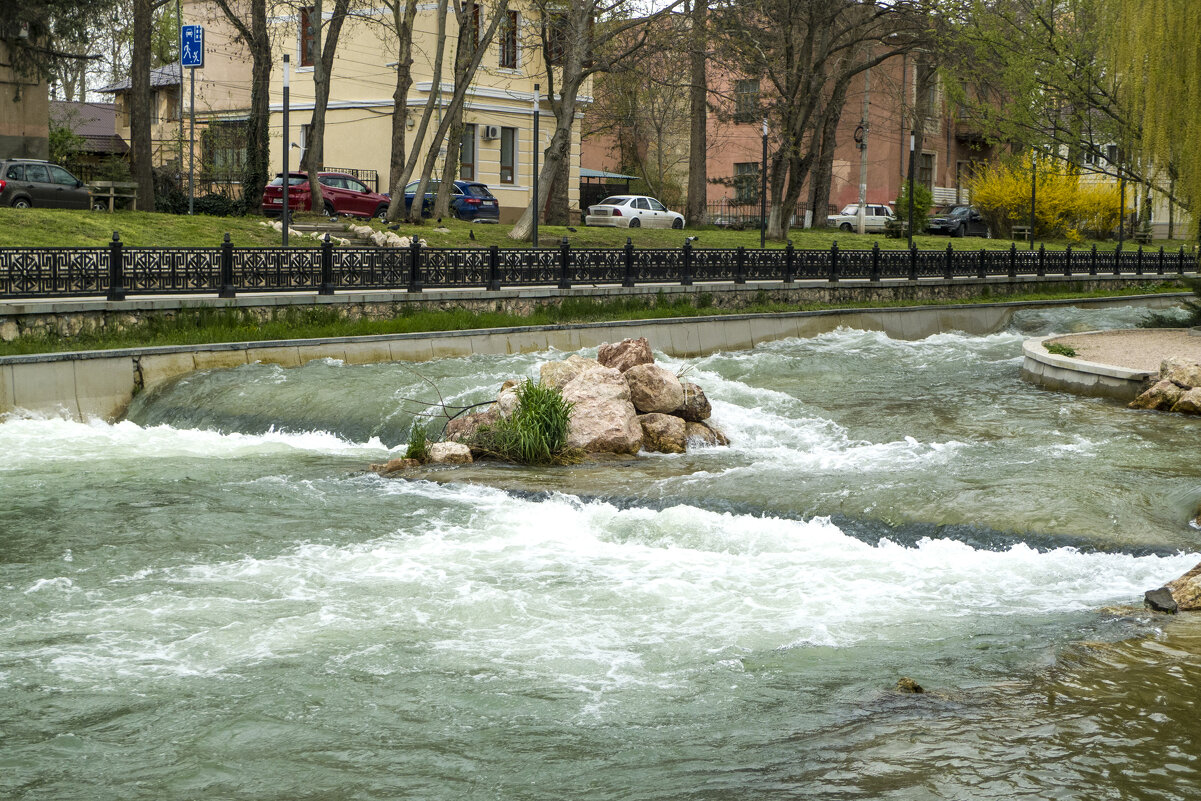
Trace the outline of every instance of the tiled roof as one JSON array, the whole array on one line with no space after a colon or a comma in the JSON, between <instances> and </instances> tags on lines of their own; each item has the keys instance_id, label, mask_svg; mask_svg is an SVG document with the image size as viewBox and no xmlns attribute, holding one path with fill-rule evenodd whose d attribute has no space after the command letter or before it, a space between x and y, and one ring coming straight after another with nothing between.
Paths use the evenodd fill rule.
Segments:
<instances>
[{"instance_id":1,"label":"tiled roof","mask_svg":"<svg viewBox=\"0 0 1201 801\"><path fill-rule=\"evenodd\" d=\"M166 86L181 85L180 64L173 63L151 70L150 79L151 89ZM114 93L127 91L132 87L131 80L127 79L111 85L98 89L97 92L108 93Z\"/></svg>"},{"instance_id":2,"label":"tiled roof","mask_svg":"<svg viewBox=\"0 0 1201 801\"><path fill-rule=\"evenodd\" d=\"M51 101L51 118L57 123L71 128L76 135L83 137L87 141L84 150L91 153L124 154L130 152L127 143L115 133L116 119L116 108L114 104L59 101Z\"/></svg>"}]
</instances>

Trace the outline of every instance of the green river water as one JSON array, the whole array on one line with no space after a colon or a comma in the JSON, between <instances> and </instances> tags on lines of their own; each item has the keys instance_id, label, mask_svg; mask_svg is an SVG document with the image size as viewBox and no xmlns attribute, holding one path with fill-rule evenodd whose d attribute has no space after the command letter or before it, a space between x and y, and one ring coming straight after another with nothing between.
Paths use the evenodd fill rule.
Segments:
<instances>
[{"instance_id":1,"label":"green river water","mask_svg":"<svg viewBox=\"0 0 1201 801\"><path fill-rule=\"evenodd\" d=\"M732 446L616 464L549 469L479 466L407 480L382 479L363 468L401 453L411 418L400 398L431 393L410 365L319 362L288 370L262 365L195 373L137 398L126 420L113 424L15 416L0 421L0 799L454 799L1201 799L1201 622L1146 613L1141 595L1201 561L1201 533L1187 522L1201 500L1201 421L1042 390L1019 380L1021 340L1031 334L1130 326L1141 309L1020 311L1009 330L988 336L945 334L910 343L851 329L687 361L659 357L704 387ZM547 354L445 360L417 366L450 402L486 400L506 377L534 376ZM893 691L901 675L922 683L924 696Z\"/></svg>"}]
</instances>

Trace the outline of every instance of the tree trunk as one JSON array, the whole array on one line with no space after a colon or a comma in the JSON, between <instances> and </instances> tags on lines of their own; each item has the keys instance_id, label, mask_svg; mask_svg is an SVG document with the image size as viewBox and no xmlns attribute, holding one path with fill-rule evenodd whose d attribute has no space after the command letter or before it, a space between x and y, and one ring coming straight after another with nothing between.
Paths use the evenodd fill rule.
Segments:
<instances>
[{"instance_id":1,"label":"tree trunk","mask_svg":"<svg viewBox=\"0 0 1201 801\"><path fill-rule=\"evenodd\" d=\"M454 109L446 145L446 156L443 169L443 176L436 195L432 214L438 219L449 215L453 182L457 177L464 126L463 121L463 108L461 103ZM476 50L476 23L473 5L466 4L455 9L459 25L454 63L454 85L456 89L461 85L468 83L473 75L470 70L470 64Z\"/></svg>"},{"instance_id":2,"label":"tree trunk","mask_svg":"<svg viewBox=\"0 0 1201 801\"><path fill-rule=\"evenodd\" d=\"M308 176L311 196L311 210L315 213L323 213L325 209L318 174L323 165L323 148L325 119L330 89L330 71L336 50L341 28L345 20L350 0L335 0L333 12L324 37L320 34L327 27L321 19L322 13L321 0L314 0L313 18L317 27L314 60L314 83L315 97L309 132L311 140L306 142L303 163Z\"/></svg>"},{"instance_id":3,"label":"tree trunk","mask_svg":"<svg viewBox=\"0 0 1201 801\"><path fill-rule=\"evenodd\" d=\"M152 20L152 0L134 0L134 30L131 65L131 92L129 97L131 126L131 163L133 176L137 184L137 204L140 211L155 211L155 203L153 168L153 145L151 137L151 104L150 67Z\"/></svg>"},{"instance_id":4,"label":"tree trunk","mask_svg":"<svg viewBox=\"0 0 1201 801\"><path fill-rule=\"evenodd\" d=\"M392 128L389 175L392 200L389 207L389 219L395 219L394 209L403 208L404 185L398 183L404 172L407 122L407 95L412 83L412 30L418 6L417 0L406 0L403 16L400 11L399 0L395 0L392 7L394 31L398 37L397 54L397 80L393 97Z\"/></svg>"},{"instance_id":5,"label":"tree trunk","mask_svg":"<svg viewBox=\"0 0 1201 801\"><path fill-rule=\"evenodd\" d=\"M706 223L707 213L707 159L708 155L707 136L707 35L706 24L708 0L694 0L691 15L692 23L691 76L689 97L691 121L686 216L688 223L694 225Z\"/></svg>"},{"instance_id":6,"label":"tree trunk","mask_svg":"<svg viewBox=\"0 0 1201 801\"><path fill-rule=\"evenodd\" d=\"M815 169L811 172L809 206L812 216L809 227L814 228L824 226L832 182L832 166L836 146L837 130L844 108L850 79L838 82L826 105L823 124L821 130L821 145L816 161Z\"/></svg>"},{"instance_id":7,"label":"tree trunk","mask_svg":"<svg viewBox=\"0 0 1201 801\"><path fill-rule=\"evenodd\" d=\"M414 145L410 150L403 169L399 177L393 176L394 183L402 189L407 185L420 155L420 149L425 141L430 120L440 99L443 61L445 52L446 34L446 15L448 0L440 0L436 11L437 21L437 32L435 53L432 72L433 82L423 110L421 119L414 136ZM388 213L389 220L396 220L406 216L412 222L419 224L421 220L421 207L423 203L423 195L414 197L412 207L406 212L404 204L406 192L402 191L392 195Z\"/></svg>"},{"instance_id":8,"label":"tree trunk","mask_svg":"<svg viewBox=\"0 0 1201 801\"><path fill-rule=\"evenodd\" d=\"M268 179L268 166L270 162L269 143L270 103L269 84L272 65L270 40L267 24L266 0L249 0L250 20L249 24L233 9L228 0L216 0L217 5L228 21L236 30L250 51L252 62L252 73L249 116L246 128L246 158L242 172L243 204L247 211L255 211L260 207L262 195Z\"/></svg>"}]
</instances>

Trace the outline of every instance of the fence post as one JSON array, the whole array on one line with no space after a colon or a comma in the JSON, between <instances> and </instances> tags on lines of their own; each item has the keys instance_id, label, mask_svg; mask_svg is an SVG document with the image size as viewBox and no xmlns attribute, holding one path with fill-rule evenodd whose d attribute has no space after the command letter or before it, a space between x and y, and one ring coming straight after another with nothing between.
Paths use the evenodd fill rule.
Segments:
<instances>
[{"instance_id":1,"label":"fence post","mask_svg":"<svg viewBox=\"0 0 1201 801\"><path fill-rule=\"evenodd\" d=\"M917 281L917 250L916 245L911 245L910 250L909 280L913 281Z\"/></svg>"},{"instance_id":2,"label":"fence post","mask_svg":"<svg viewBox=\"0 0 1201 801\"><path fill-rule=\"evenodd\" d=\"M123 246L119 238L119 233L115 230L109 248L109 286L107 300L112 301L121 301L125 299L126 295L124 284L123 253Z\"/></svg>"},{"instance_id":3,"label":"fence post","mask_svg":"<svg viewBox=\"0 0 1201 801\"><path fill-rule=\"evenodd\" d=\"M745 246L739 246L736 251L736 261L735 284L745 284L745 276L744 272L745 266Z\"/></svg>"},{"instance_id":4,"label":"fence post","mask_svg":"<svg viewBox=\"0 0 1201 801\"><path fill-rule=\"evenodd\" d=\"M1011 279L1016 278L1016 243L1011 243L1009 263L1008 276Z\"/></svg>"},{"instance_id":5,"label":"fence post","mask_svg":"<svg viewBox=\"0 0 1201 801\"><path fill-rule=\"evenodd\" d=\"M783 283L790 284L794 282L794 259L795 255L792 241L788 240L786 245L785 252Z\"/></svg>"},{"instance_id":6,"label":"fence post","mask_svg":"<svg viewBox=\"0 0 1201 801\"><path fill-rule=\"evenodd\" d=\"M408 289L409 292L422 292L422 284L420 266L420 257L421 246L420 241L415 235L412 239L410 247L410 279Z\"/></svg>"},{"instance_id":7,"label":"fence post","mask_svg":"<svg viewBox=\"0 0 1201 801\"><path fill-rule=\"evenodd\" d=\"M983 249L979 249L976 254L977 256L977 278L981 279L985 279L987 276L985 251Z\"/></svg>"},{"instance_id":8,"label":"fence post","mask_svg":"<svg viewBox=\"0 0 1201 801\"><path fill-rule=\"evenodd\" d=\"M948 242L945 259L944 272L944 279L949 281L953 279L954 275L953 260L954 257L953 248L950 242Z\"/></svg>"},{"instance_id":9,"label":"fence post","mask_svg":"<svg viewBox=\"0 0 1201 801\"><path fill-rule=\"evenodd\" d=\"M1164 273L1164 267L1165 259L1163 246L1161 245L1159 249L1158 258L1157 270L1157 274L1162 276Z\"/></svg>"},{"instance_id":10,"label":"fence post","mask_svg":"<svg viewBox=\"0 0 1201 801\"><path fill-rule=\"evenodd\" d=\"M1071 277L1073 273L1071 264L1072 258L1072 248L1070 244L1066 248L1066 261L1064 271L1064 276Z\"/></svg>"},{"instance_id":11,"label":"fence post","mask_svg":"<svg viewBox=\"0 0 1201 801\"><path fill-rule=\"evenodd\" d=\"M1122 261L1122 252L1121 243L1119 243L1115 249L1114 256L1114 262L1113 275L1117 276L1121 274L1122 270L1121 259Z\"/></svg>"},{"instance_id":12,"label":"fence post","mask_svg":"<svg viewBox=\"0 0 1201 801\"><path fill-rule=\"evenodd\" d=\"M1136 255L1136 274L1140 276L1144 274L1143 255L1143 249L1140 243Z\"/></svg>"},{"instance_id":13,"label":"fence post","mask_svg":"<svg viewBox=\"0 0 1201 801\"><path fill-rule=\"evenodd\" d=\"M1046 273L1045 268L1045 245L1041 242L1040 244L1037 257L1037 264L1036 275L1039 277L1044 277Z\"/></svg>"},{"instance_id":14,"label":"fence post","mask_svg":"<svg viewBox=\"0 0 1201 801\"><path fill-rule=\"evenodd\" d=\"M1097 276L1097 251L1095 243L1091 247L1089 271L1089 276Z\"/></svg>"},{"instance_id":15,"label":"fence post","mask_svg":"<svg viewBox=\"0 0 1201 801\"><path fill-rule=\"evenodd\" d=\"M682 258L683 262L681 280L681 285L687 286L693 284L692 273L692 245L690 241L686 241L682 247ZM632 248L631 250L631 260L632 258Z\"/></svg>"},{"instance_id":16,"label":"fence post","mask_svg":"<svg viewBox=\"0 0 1201 801\"><path fill-rule=\"evenodd\" d=\"M873 243L871 263L869 278L871 282L880 282L880 251L878 243Z\"/></svg>"},{"instance_id":17,"label":"fence post","mask_svg":"<svg viewBox=\"0 0 1201 801\"><path fill-rule=\"evenodd\" d=\"M501 287L499 271L499 248L496 244L489 247L488 266L488 291L499 291Z\"/></svg>"},{"instance_id":18,"label":"fence post","mask_svg":"<svg viewBox=\"0 0 1201 801\"><path fill-rule=\"evenodd\" d=\"M334 295L334 290L332 256L332 242L328 231L322 239L320 250L320 261L321 281L318 293L320 295Z\"/></svg>"},{"instance_id":19,"label":"fence post","mask_svg":"<svg viewBox=\"0 0 1201 801\"><path fill-rule=\"evenodd\" d=\"M624 266L622 287L632 287L635 285L634 280L634 250L631 237L627 237L627 241L623 249ZM685 242L685 249L689 246L689 242Z\"/></svg>"},{"instance_id":20,"label":"fence post","mask_svg":"<svg viewBox=\"0 0 1201 801\"><path fill-rule=\"evenodd\" d=\"M1184 273L1185 257L1183 245L1181 245L1178 252L1177 271L1182 277Z\"/></svg>"},{"instance_id":21,"label":"fence post","mask_svg":"<svg viewBox=\"0 0 1201 801\"><path fill-rule=\"evenodd\" d=\"M219 298L232 298L236 296L236 290L233 284L233 248L229 232L226 232L220 248L220 281Z\"/></svg>"},{"instance_id":22,"label":"fence post","mask_svg":"<svg viewBox=\"0 0 1201 801\"><path fill-rule=\"evenodd\" d=\"M570 289L572 285L571 278L571 261L570 246L568 238L564 236L561 241L560 246L560 278L558 284L558 288L563 289Z\"/></svg>"},{"instance_id":23,"label":"fence post","mask_svg":"<svg viewBox=\"0 0 1201 801\"><path fill-rule=\"evenodd\" d=\"M829 257L828 278L828 282L837 282L839 279L838 273L839 263L839 249L836 241L832 243Z\"/></svg>"}]
</instances>

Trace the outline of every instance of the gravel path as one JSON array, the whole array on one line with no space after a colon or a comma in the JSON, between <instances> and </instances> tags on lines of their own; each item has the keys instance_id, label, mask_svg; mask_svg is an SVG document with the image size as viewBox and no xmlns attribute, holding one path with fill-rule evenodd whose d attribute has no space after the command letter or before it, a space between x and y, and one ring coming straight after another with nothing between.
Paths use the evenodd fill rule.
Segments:
<instances>
[{"instance_id":1,"label":"gravel path","mask_svg":"<svg viewBox=\"0 0 1201 801\"><path fill-rule=\"evenodd\" d=\"M1049 340L1075 349L1078 359L1137 370L1157 372L1163 359L1173 357L1201 363L1201 336L1186 329L1130 329L1093 333L1068 335Z\"/></svg>"}]
</instances>

